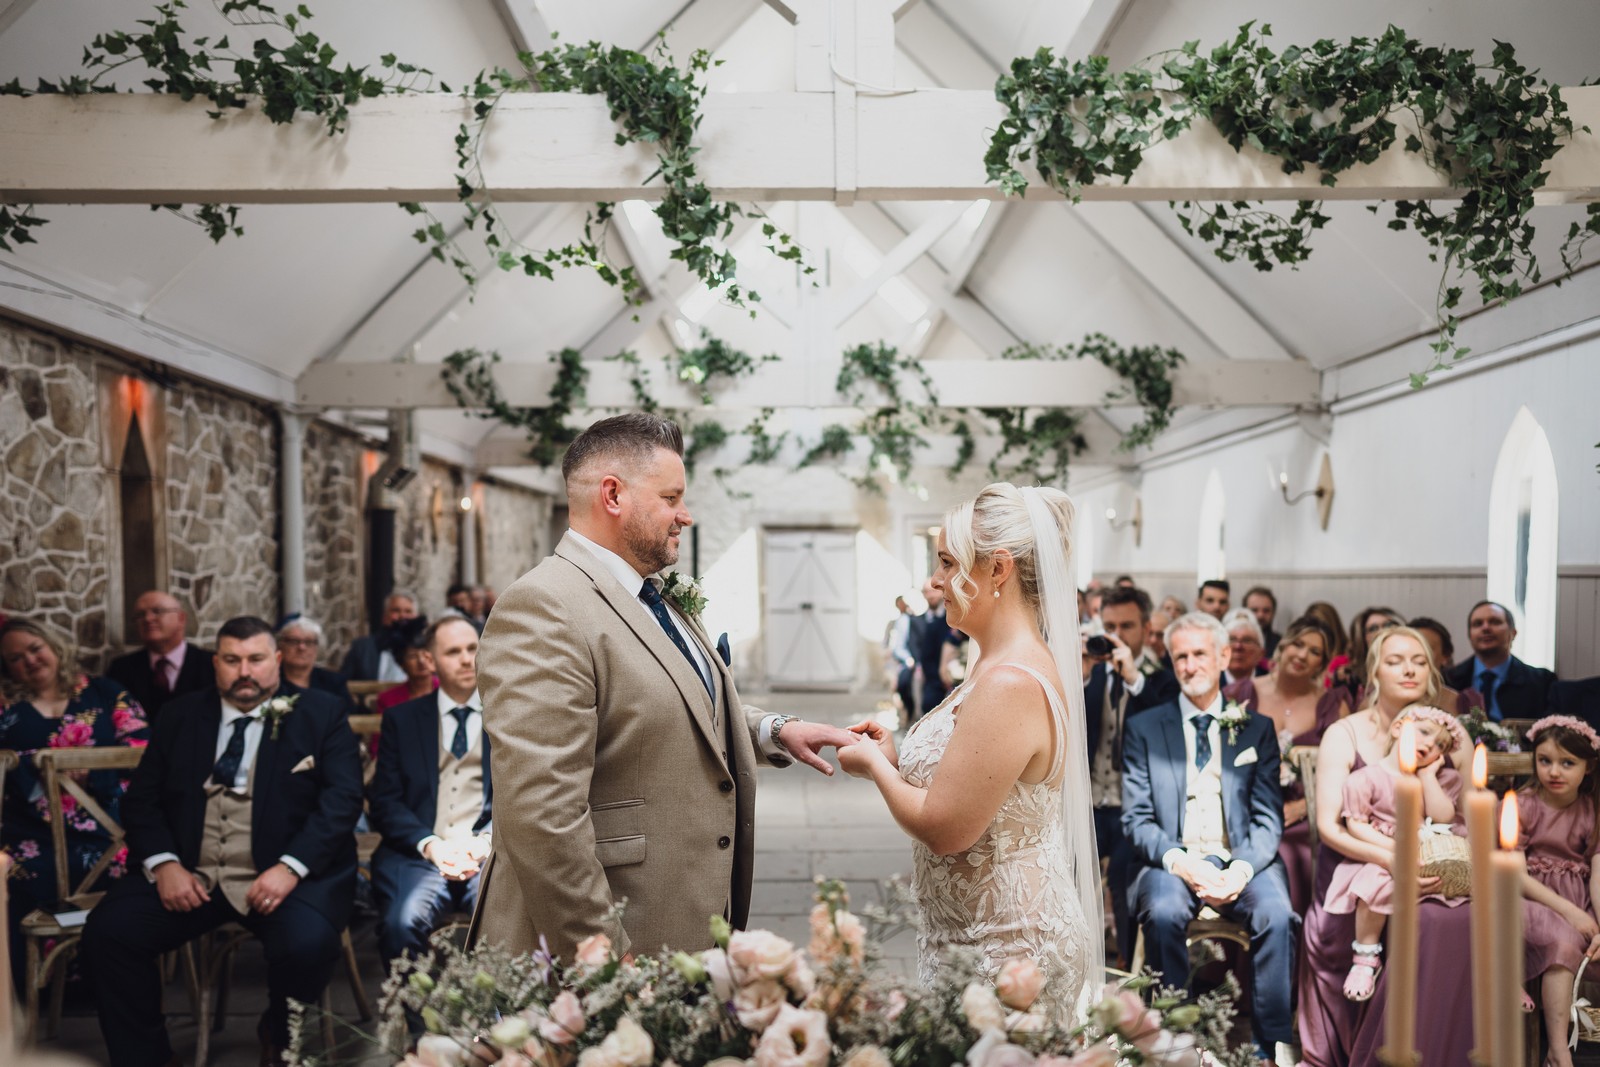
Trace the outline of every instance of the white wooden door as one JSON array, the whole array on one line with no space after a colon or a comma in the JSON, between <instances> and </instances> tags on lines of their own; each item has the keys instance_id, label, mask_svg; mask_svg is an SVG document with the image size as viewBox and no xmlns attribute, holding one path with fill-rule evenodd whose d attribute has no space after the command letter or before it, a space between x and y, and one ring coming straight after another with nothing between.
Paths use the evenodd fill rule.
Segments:
<instances>
[{"instance_id":1,"label":"white wooden door","mask_svg":"<svg viewBox=\"0 0 1600 1067\"><path fill-rule=\"evenodd\" d=\"M768 531L765 537L765 656L768 686L778 688L850 689L857 675L855 533L836 530L794 531Z\"/></svg>"}]
</instances>

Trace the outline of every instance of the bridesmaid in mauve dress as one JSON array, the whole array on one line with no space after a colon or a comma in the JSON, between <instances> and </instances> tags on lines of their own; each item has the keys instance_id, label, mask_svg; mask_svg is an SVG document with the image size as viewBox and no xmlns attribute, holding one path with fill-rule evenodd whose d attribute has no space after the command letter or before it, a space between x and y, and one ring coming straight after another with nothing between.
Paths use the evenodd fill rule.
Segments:
<instances>
[{"instance_id":1,"label":"bridesmaid in mauve dress","mask_svg":"<svg viewBox=\"0 0 1600 1067\"><path fill-rule=\"evenodd\" d=\"M1351 711L1343 688L1324 690L1319 683L1330 657L1334 639L1319 620L1304 616L1289 625L1274 654L1271 671L1265 676L1242 678L1227 689L1224 696L1272 720L1285 757L1293 745L1319 745L1326 729ZM1292 906L1297 913L1305 915L1313 892L1312 857L1304 787L1286 758L1283 765L1284 830L1278 853L1285 869Z\"/></svg>"},{"instance_id":2,"label":"bridesmaid in mauve dress","mask_svg":"<svg viewBox=\"0 0 1600 1067\"><path fill-rule=\"evenodd\" d=\"M1414 703L1433 704L1444 685L1422 636L1406 627L1392 627L1375 636L1368 658L1368 706L1325 729L1318 755L1316 789L1318 831L1322 850L1317 858L1317 884L1303 922L1303 943L1298 968L1298 1029L1305 1063L1311 1067L1337 1067L1371 1063L1382 1042L1381 1018L1387 971L1381 972L1374 998L1362 1005L1343 996L1343 984L1351 966L1355 916L1328 913L1322 904L1333 872L1342 859L1388 864L1392 853L1348 834L1340 818L1344 786L1353 770L1382 760L1388 749L1390 727L1402 709ZM1469 906L1451 908L1425 901L1422 907L1421 988L1429 991L1419 1002L1419 1033L1429 1034L1428 1067L1463 1063L1472 1039L1468 924ZM1459 764L1471 754L1460 750L1452 755ZM1439 1033L1434 1027L1462 1030L1461 1035Z\"/></svg>"}]
</instances>

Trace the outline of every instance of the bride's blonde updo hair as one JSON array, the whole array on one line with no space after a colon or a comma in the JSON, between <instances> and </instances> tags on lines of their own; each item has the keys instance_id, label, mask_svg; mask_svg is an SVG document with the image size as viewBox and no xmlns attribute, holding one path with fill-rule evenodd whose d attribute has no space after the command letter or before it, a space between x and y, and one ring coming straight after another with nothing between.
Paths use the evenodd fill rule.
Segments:
<instances>
[{"instance_id":1,"label":"bride's blonde updo hair","mask_svg":"<svg viewBox=\"0 0 1600 1067\"><path fill-rule=\"evenodd\" d=\"M1041 601L1033 530L1027 502L1018 487L1004 481L987 485L974 500L953 507L945 516L944 529L949 554L956 560L956 572L947 590L965 613L978 592L971 573L981 563L989 560L1002 549L1014 560L1016 576L1024 601L1038 613ZM1036 489L1054 519L1064 556L1070 558L1074 513L1072 502L1064 492L1049 486Z\"/></svg>"}]
</instances>

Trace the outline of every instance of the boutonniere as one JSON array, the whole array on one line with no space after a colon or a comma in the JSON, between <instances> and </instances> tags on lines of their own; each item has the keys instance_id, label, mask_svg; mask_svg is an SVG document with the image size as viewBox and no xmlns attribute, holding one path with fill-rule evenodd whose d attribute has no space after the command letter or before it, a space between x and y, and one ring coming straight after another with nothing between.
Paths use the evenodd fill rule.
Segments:
<instances>
[{"instance_id":1,"label":"boutonniere","mask_svg":"<svg viewBox=\"0 0 1600 1067\"><path fill-rule=\"evenodd\" d=\"M1151 677L1158 673L1162 668L1159 662L1145 656L1140 659L1138 667L1139 673L1147 678Z\"/></svg>"},{"instance_id":2,"label":"boutonniere","mask_svg":"<svg viewBox=\"0 0 1600 1067\"><path fill-rule=\"evenodd\" d=\"M1227 731L1227 738L1230 743L1236 741L1238 731L1248 720L1250 712L1236 701L1226 701L1218 718L1219 727Z\"/></svg>"},{"instance_id":3,"label":"boutonniere","mask_svg":"<svg viewBox=\"0 0 1600 1067\"><path fill-rule=\"evenodd\" d=\"M698 581L675 571L668 571L663 578L662 595L673 603L686 617L698 620L708 602Z\"/></svg>"},{"instance_id":4,"label":"boutonniere","mask_svg":"<svg viewBox=\"0 0 1600 1067\"><path fill-rule=\"evenodd\" d=\"M261 714L264 722L271 726L270 740L278 740L282 721L293 709L299 698L299 694L276 696L267 701L262 707Z\"/></svg>"}]
</instances>

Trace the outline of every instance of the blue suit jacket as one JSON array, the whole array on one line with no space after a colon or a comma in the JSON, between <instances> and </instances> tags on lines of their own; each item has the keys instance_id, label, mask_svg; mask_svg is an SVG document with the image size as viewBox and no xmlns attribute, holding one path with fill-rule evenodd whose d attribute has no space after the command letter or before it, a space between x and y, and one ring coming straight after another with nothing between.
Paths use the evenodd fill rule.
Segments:
<instances>
[{"instance_id":1,"label":"blue suit jacket","mask_svg":"<svg viewBox=\"0 0 1600 1067\"><path fill-rule=\"evenodd\" d=\"M382 834L383 845L409 858L418 858L417 845L433 833L437 811L441 735L438 696L432 693L395 706L384 713L374 776L368 787L369 816L374 830ZM492 819L492 786L490 770L489 735L482 734L484 807L473 829L480 832Z\"/></svg>"},{"instance_id":2,"label":"blue suit jacket","mask_svg":"<svg viewBox=\"0 0 1600 1067\"><path fill-rule=\"evenodd\" d=\"M1177 699L1180 690L1172 670L1164 668L1145 678L1144 686L1138 695L1129 697L1124 712L1124 737L1127 721L1137 714ZM1097 662L1085 682L1085 700L1088 751L1091 761L1098 748L1103 724L1101 716L1108 676L1108 665L1104 662Z\"/></svg>"},{"instance_id":3,"label":"blue suit jacket","mask_svg":"<svg viewBox=\"0 0 1600 1067\"><path fill-rule=\"evenodd\" d=\"M1179 704L1174 700L1128 720L1125 732L1122 824L1135 852L1135 864L1159 868L1167 851L1181 847L1189 768ZM1254 712L1230 741L1228 729L1221 729L1222 801L1231 857L1248 863L1258 874L1276 860L1283 827L1281 791L1279 781L1280 749L1271 721ZM1240 765L1237 759L1253 748L1257 759Z\"/></svg>"}]
</instances>

